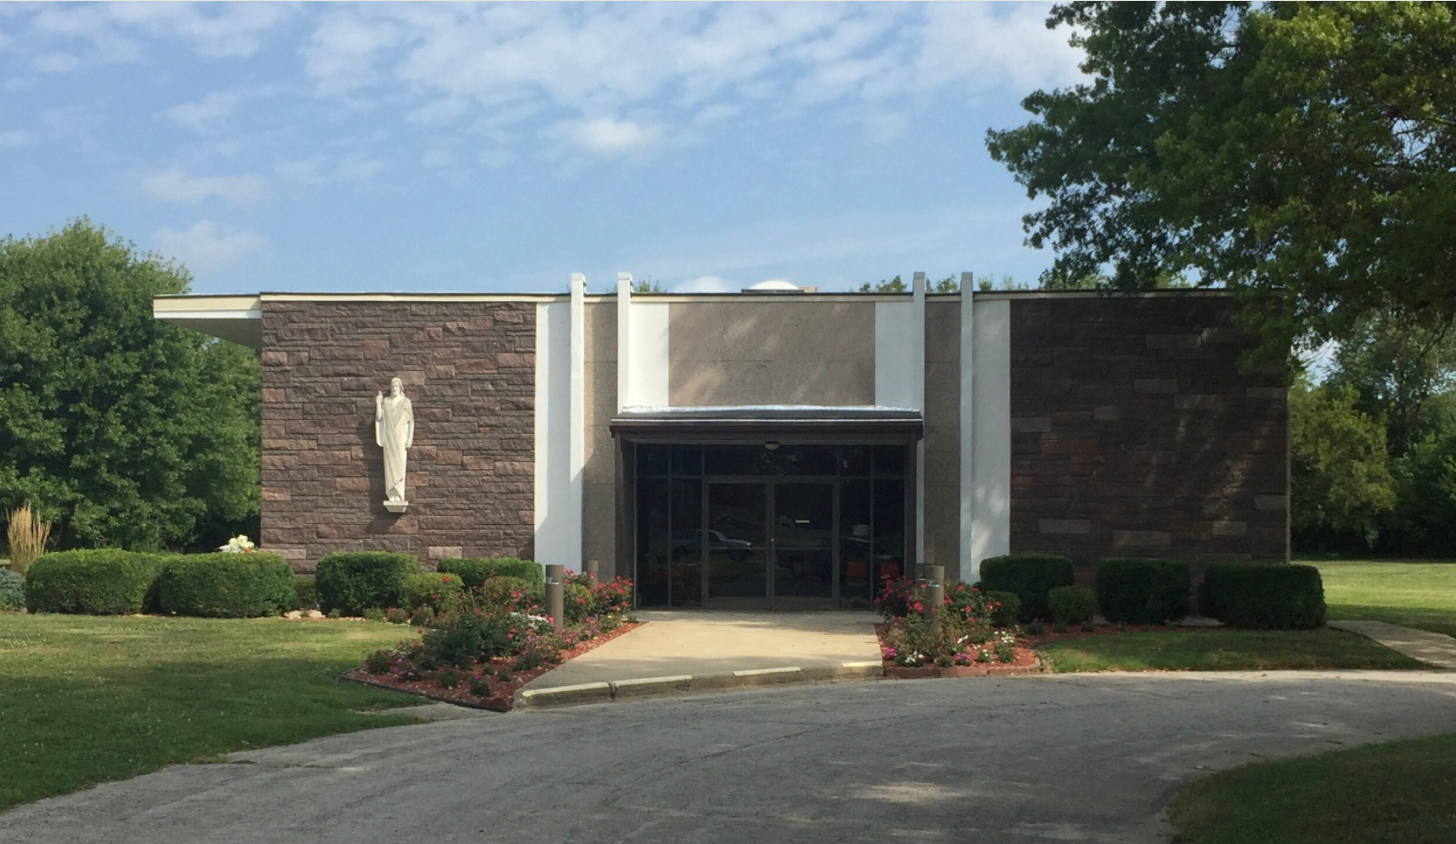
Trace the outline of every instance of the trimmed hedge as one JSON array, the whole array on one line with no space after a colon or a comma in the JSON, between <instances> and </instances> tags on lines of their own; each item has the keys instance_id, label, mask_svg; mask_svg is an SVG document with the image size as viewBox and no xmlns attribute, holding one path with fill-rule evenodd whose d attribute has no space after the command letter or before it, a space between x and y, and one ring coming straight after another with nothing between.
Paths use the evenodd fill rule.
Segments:
<instances>
[{"instance_id":1,"label":"trimmed hedge","mask_svg":"<svg viewBox=\"0 0 1456 844\"><path fill-rule=\"evenodd\" d=\"M165 555L109 549L91 549L59 552L44 554L31 565L26 577L26 604L31 612L43 612L100 615L136 614L156 607L155 583L166 559Z\"/></svg>"},{"instance_id":2,"label":"trimmed hedge","mask_svg":"<svg viewBox=\"0 0 1456 844\"><path fill-rule=\"evenodd\" d=\"M544 569L542 565L534 561L510 557L498 557L496 558L464 558L440 560L437 567L439 572L459 575L467 589L476 589L483 585L485 581L492 577L503 577L520 578L537 587L544 587Z\"/></svg>"},{"instance_id":3,"label":"trimmed hedge","mask_svg":"<svg viewBox=\"0 0 1456 844\"><path fill-rule=\"evenodd\" d=\"M1048 592L1055 587L1074 585L1073 561L1063 556L1040 553L1020 553L988 558L981 562L981 589L986 592L1000 591L1016 594L1021 602L1019 617L1023 622L1049 618Z\"/></svg>"},{"instance_id":4,"label":"trimmed hedge","mask_svg":"<svg viewBox=\"0 0 1456 844\"><path fill-rule=\"evenodd\" d=\"M1020 598L1014 592L988 591L984 593L987 600L998 605L991 612L992 626L1000 628L1011 627L1018 621L1021 608Z\"/></svg>"},{"instance_id":5,"label":"trimmed hedge","mask_svg":"<svg viewBox=\"0 0 1456 844\"><path fill-rule=\"evenodd\" d=\"M296 576L293 581L293 586L295 597L294 609L305 612L317 609L318 601L315 579L313 576Z\"/></svg>"},{"instance_id":6,"label":"trimmed hedge","mask_svg":"<svg viewBox=\"0 0 1456 844\"><path fill-rule=\"evenodd\" d=\"M1091 621L1095 615L1097 600L1095 593L1086 587L1070 586L1052 588L1048 593L1048 600L1051 616L1054 621L1065 624L1084 624Z\"/></svg>"},{"instance_id":7,"label":"trimmed hedge","mask_svg":"<svg viewBox=\"0 0 1456 844\"><path fill-rule=\"evenodd\" d=\"M169 556L157 579L158 606L162 613L196 617L241 618L278 615L296 602L291 566L281 556L267 553L214 553Z\"/></svg>"},{"instance_id":8,"label":"trimmed hedge","mask_svg":"<svg viewBox=\"0 0 1456 844\"><path fill-rule=\"evenodd\" d=\"M24 578L7 567L0 567L0 610L25 610L25 603Z\"/></svg>"},{"instance_id":9,"label":"trimmed hedge","mask_svg":"<svg viewBox=\"0 0 1456 844\"><path fill-rule=\"evenodd\" d=\"M408 554L388 552L334 552L326 555L319 560L316 571L315 584L321 609L326 613L336 610L348 615L359 615L369 608L395 608L404 606L406 582L409 576L421 572L417 558Z\"/></svg>"},{"instance_id":10,"label":"trimmed hedge","mask_svg":"<svg viewBox=\"0 0 1456 844\"><path fill-rule=\"evenodd\" d=\"M408 575L405 585L405 609L412 612L428 607L436 616L455 611L461 604L463 589L461 578L457 575L438 572L428 572Z\"/></svg>"},{"instance_id":11,"label":"trimmed hedge","mask_svg":"<svg viewBox=\"0 0 1456 844\"><path fill-rule=\"evenodd\" d=\"M1202 612L1233 627L1256 629L1312 629L1325 624L1326 608L1320 573L1314 566L1290 564L1224 564L1212 564L1206 570L1200 598Z\"/></svg>"},{"instance_id":12,"label":"trimmed hedge","mask_svg":"<svg viewBox=\"0 0 1456 844\"><path fill-rule=\"evenodd\" d=\"M1108 621L1141 624L1159 624L1186 616L1189 610L1189 595L1191 588L1191 575L1188 563L1179 561L1135 558L1104 558L1098 562L1095 572L1096 596L1103 615Z\"/></svg>"}]
</instances>

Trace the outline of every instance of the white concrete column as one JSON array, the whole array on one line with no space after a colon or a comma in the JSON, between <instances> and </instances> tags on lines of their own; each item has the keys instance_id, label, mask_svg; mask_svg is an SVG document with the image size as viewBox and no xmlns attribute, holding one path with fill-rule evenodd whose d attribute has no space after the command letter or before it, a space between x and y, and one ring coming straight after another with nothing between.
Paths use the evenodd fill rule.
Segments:
<instances>
[{"instance_id":1,"label":"white concrete column","mask_svg":"<svg viewBox=\"0 0 1456 844\"><path fill-rule=\"evenodd\" d=\"M566 528L568 535L564 540L572 551L561 562L565 567L581 572L582 527L584 495L585 433L585 278L583 274L575 273L570 277L570 362L569 387L570 391L569 476L568 522Z\"/></svg>"},{"instance_id":2,"label":"white concrete column","mask_svg":"<svg viewBox=\"0 0 1456 844\"><path fill-rule=\"evenodd\" d=\"M927 280L924 272L916 272L913 277L912 290L913 330L909 339L912 349L912 364L913 406L923 413L925 408L926 351L925 346ZM923 437L915 444L917 449L915 544L917 563L925 563L924 543L925 539L925 442Z\"/></svg>"},{"instance_id":3,"label":"white concrete column","mask_svg":"<svg viewBox=\"0 0 1456 844\"><path fill-rule=\"evenodd\" d=\"M536 560L543 564L560 564L579 570L582 544L582 474L584 459L584 276L572 274L570 300L538 303L536 314L536 344L534 440L534 540Z\"/></svg>"},{"instance_id":4,"label":"white concrete column","mask_svg":"<svg viewBox=\"0 0 1456 844\"><path fill-rule=\"evenodd\" d=\"M974 527L974 448L975 444L974 405L975 364L974 351L974 273L962 272L960 281L959 384L958 426L959 430L959 542L960 574L963 579L973 582L979 579L979 559L974 558L972 538Z\"/></svg>"},{"instance_id":5,"label":"white concrete column","mask_svg":"<svg viewBox=\"0 0 1456 844\"><path fill-rule=\"evenodd\" d=\"M974 574L978 579L980 562L985 558L1009 553L1010 479L1011 436L1010 423L1010 317L1011 301L1002 298L974 303L972 350L973 365L972 422L974 427L972 496L974 509L970 552Z\"/></svg>"},{"instance_id":6,"label":"white concrete column","mask_svg":"<svg viewBox=\"0 0 1456 844\"><path fill-rule=\"evenodd\" d=\"M631 361L631 304L633 279L631 273L619 272L617 278L617 412L629 405Z\"/></svg>"}]
</instances>

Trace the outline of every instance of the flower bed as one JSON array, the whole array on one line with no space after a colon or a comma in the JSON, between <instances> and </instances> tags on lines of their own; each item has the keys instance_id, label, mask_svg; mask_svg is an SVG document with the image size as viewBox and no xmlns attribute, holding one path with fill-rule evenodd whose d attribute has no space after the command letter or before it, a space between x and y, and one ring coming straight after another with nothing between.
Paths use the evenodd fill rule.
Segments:
<instances>
[{"instance_id":1,"label":"flower bed","mask_svg":"<svg viewBox=\"0 0 1456 844\"><path fill-rule=\"evenodd\" d=\"M483 666L452 688L441 688L437 677L424 677L414 680L407 680L395 674L373 675L364 666L345 673L341 679L394 690L468 707L501 712L509 711L513 703L515 691L546 672L571 659L586 653L640 626L644 622L625 622L614 629L560 651L558 661L548 664L543 663L532 669L512 672L509 680L500 680L500 668L511 665L508 658L492 659L489 667ZM479 685L483 678L486 686ZM470 678L478 681L472 685Z\"/></svg>"},{"instance_id":2,"label":"flower bed","mask_svg":"<svg viewBox=\"0 0 1456 844\"><path fill-rule=\"evenodd\" d=\"M509 709L516 689L562 662L586 652L637 625L630 611L631 581L621 578L602 584L582 575L569 574L566 583L566 617L560 629L540 610L541 592L514 578L489 578L478 587L458 596L447 612L417 612L421 638L370 655L363 667L346 673L343 678L464 705L503 711Z\"/></svg>"},{"instance_id":3,"label":"flower bed","mask_svg":"<svg viewBox=\"0 0 1456 844\"><path fill-rule=\"evenodd\" d=\"M973 586L959 581L947 584L942 605L937 611L934 624L928 613L926 590L909 580L887 582L874 603L885 621L876 627L886 677L901 679L928 677L971 676L1018 673L1039 670L1041 662L1015 625L997 627L993 622L1001 606Z\"/></svg>"}]
</instances>

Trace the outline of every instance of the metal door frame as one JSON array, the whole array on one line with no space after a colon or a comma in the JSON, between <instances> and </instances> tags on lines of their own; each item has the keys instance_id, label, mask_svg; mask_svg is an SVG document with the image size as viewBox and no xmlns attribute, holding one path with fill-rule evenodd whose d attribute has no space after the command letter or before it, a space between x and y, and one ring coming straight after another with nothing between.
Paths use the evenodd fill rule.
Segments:
<instances>
[{"instance_id":1,"label":"metal door frame","mask_svg":"<svg viewBox=\"0 0 1456 844\"><path fill-rule=\"evenodd\" d=\"M764 532L767 549L765 562L764 605L768 611L773 611L776 594L774 585L777 562L777 487L782 484L829 487L831 514L831 594L827 600L830 609L837 608L839 601L840 554L839 529L840 480L838 476L814 475L791 476L731 475L703 475L702 481L700 534L701 608L711 609L709 591L711 572L708 556L709 511L712 485L759 485L765 487L766 499Z\"/></svg>"}]
</instances>

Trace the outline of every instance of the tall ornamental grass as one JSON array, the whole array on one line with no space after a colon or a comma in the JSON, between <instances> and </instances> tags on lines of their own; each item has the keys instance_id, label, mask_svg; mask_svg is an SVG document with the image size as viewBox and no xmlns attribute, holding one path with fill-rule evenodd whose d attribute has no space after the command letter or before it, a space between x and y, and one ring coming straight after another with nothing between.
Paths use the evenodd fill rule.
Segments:
<instances>
[{"instance_id":1,"label":"tall ornamental grass","mask_svg":"<svg viewBox=\"0 0 1456 844\"><path fill-rule=\"evenodd\" d=\"M11 571L24 576L32 562L44 553L51 527L51 523L36 516L27 503L10 512L7 534Z\"/></svg>"}]
</instances>

